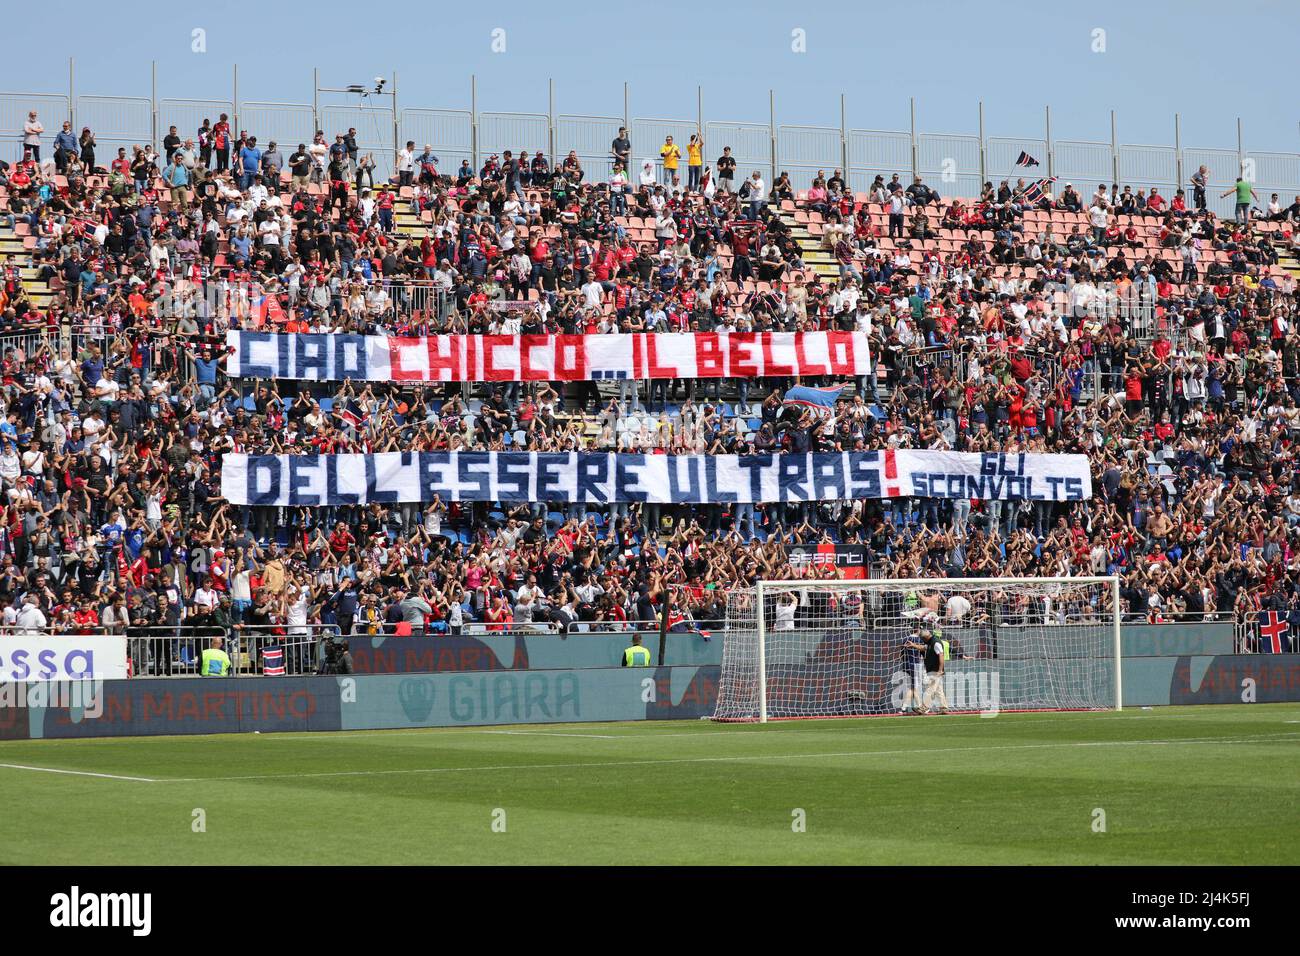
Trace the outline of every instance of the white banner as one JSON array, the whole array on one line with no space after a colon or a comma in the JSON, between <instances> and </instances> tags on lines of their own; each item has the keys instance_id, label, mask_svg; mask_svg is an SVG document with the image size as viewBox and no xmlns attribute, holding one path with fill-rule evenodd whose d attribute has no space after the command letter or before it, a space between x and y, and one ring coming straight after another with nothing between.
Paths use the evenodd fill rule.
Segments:
<instances>
[{"instance_id":1,"label":"white banner","mask_svg":"<svg viewBox=\"0 0 1300 956\"><path fill-rule=\"evenodd\" d=\"M869 339L863 332L747 333L627 333L580 335L447 335L411 338L338 334L288 334L232 330L227 333L227 372L230 376L300 380L398 382L582 381L586 380L744 377L749 378L830 375L844 377L870 374Z\"/></svg>"},{"instance_id":2,"label":"white banner","mask_svg":"<svg viewBox=\"0 0 1300 956\"><path fill-rule=\"evenodd\" d=\"M127 642L125 637L94 635L38 636L16 635L0 635L0 682L111 680L127 678Z\"/></svg>"},{"instance_id":3,"label":"white banner","mask_svg":"<svg viewBox=\"0 0 1300 956\"><path fill-rule=\"evenodd\" d=\"M1009 500L1077 501L1092 497L1091 476L1086 455L998 454L892 450L863 452L747 455L660 455L581 452L442 452L275 456L223 455L221 493L230 503L269 506L311 506L444 500L607 504L611 502L706 503L792 502L862 498L925 497Z\"/></svg>"}]
</instances>

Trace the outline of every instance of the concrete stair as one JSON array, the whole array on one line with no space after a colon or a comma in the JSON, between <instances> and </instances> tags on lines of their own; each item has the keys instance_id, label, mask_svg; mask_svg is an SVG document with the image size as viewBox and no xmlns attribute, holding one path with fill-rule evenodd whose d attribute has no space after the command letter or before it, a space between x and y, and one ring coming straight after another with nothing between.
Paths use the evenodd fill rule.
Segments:
<instances>
[{"instance_id":1,"label":"concrete stair","mask_svg":"<svg viewBox=\"0 0 1300 956\"><path fill-rule=\"evenodd\" d=\"M800 246L803 260L808 269L825 280L836 281L839 276L839 267L832 252L821 247L820 239L812 235L803 223L797 222L794 211L789 209L782 209L779 214L781 219L789 228L792 236Z\"/></svg>"},{"instance_id":2,"label":"concrete stair","mask_svg":"<svg viewBox=\"0 0 1300 956\"><path fill-rule=\"evenodd\" d=\"M50 288L49 284L38 279L38 271L31 263L31 249L27 240L31 238L19 234L13 229L0 226L0 264L7 264L12 254L21 265L21 274L24 288L31 302L39 309L44 310L51 305L55 297L55 292ZM34 248L34 240L30 245Z\"/></svg>"}]
</instances>

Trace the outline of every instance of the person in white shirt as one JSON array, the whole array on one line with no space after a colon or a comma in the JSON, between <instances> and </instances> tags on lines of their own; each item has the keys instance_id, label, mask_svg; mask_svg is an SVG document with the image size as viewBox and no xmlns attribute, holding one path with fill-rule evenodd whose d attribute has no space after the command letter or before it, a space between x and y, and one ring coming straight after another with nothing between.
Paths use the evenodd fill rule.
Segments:
<instances>
[{"instance_id":1,"label":"person in white shirt","mask_svg":"<svg viewBox=\"0 0 1300 956\"><path fill-rule=\"evenodd\" d=\"M755 170L751 175L748 185L749 190L748 201L748 219L757 220L762 209L766 202L766 187L759 171Z\"/></svg>"},{"instance_id":2,"label":"person in white shirt","mask_svg":"<svg viewBox=\"0 0 1300 956\"><path fill-rule=\"evenodd\" d=\"M268 200L270 196L269 190L262 184L260 174L247 191L247 209L252 210L257 209L260 205Z\"/></svg>"},{"instance_id":3,"label":"person in white shirt","mask_svg":"<svg viewBox=\"0 0 1300 956\"><path fill-rule=\"evenodd\" d=\"M1109 223L1109 214L1106 207L1098 202L1089 208L1090 223L1093 228L1093 242L1100 244L1103 240L1106 229Z\"/></svg>"},{"instance_id":4,"label":"person in white shirt","mask_svg":"<svg viewBox=\"0 0 1300 956\"><path fill-rule=\"evenodd\" d=\"M214 609L218 602L218 597L215 591L211 589L206 581L193 593L192 602L195 607L203 609L205 611L210 611Z\"/></svg>"},{"instance_id":5,"label":"person in white shirt","mask_svg":"<svg viewBox=\"0 0 1300 956\"><path fill-rule=\"evenodd\" d=\"M120 385L113 379L104 375L95 384L95 397L103 402L109 403L116 402L120 391ZM87 419L84 427L87 435L92 434L89 430L91 420ZM96 427L96 433L100 430Z\"/></svg>"},{"instance_id":6,"label":"person in white shirt","mask_svg":"<svg viewBox=\"0 0 1300 956\"><path fill-rule=\"evenodd\" d=\"M406 145L397 153L397 159L396 168L399 174L399 186L413 186L415 165L414 141L407 141Z\"/></svg>"},{"instance_id":7,"label":"person in white shirt","mask_svg":"<svg viewBox=\"0 0 1300 956\"><path fill-rule=\"evenodd\" d=\"M39 165L41 161L40 156L40 139L45 129L38 119L36 111L30 111L27 120L24 125L24 136L23 140L24 152L28 155Z\"/></svg>"},{"instance_id":8,"label":"person in white shirt","mask_svg":"<svg viewBox=\"0 0 1300 956\"><path fill-rule=\"evenodd\" d=\"M286 598L285 611L289 634L295 636L303 636L308 634L309 630L307 621L309 606L309 589L295 584L290 584Z\"/></svg>"},{"instance_id":9,"label":"person in white shirt","mask_svg":"<svg viewBox=\"0 0 1300 956\"><path fill-rule=\"evenodd\" d=\"M628 177L622 166L616 163L611 174L609 181L610 210L613 215L622 215L626 213L626 189L628 182Z\"/></svg>"},{"instance_id":10,"label":"person in white shirt","mask_svg":"<svg viewBox=\"0 0 1300 956\"><path fill-rule=\"evenodd\" d=\"M44 632L48 626L46 617L37 604L36 599L29 596L24 600L23 607L18 611L16 619L16 626L18 634L32 635Z\"/></svg>"},{"instance_id":11,"label":"person in white shirt","mask_svg":"<svg viewBox=\"0 0 1300 956\"><path fill-rule=\"evenodd\" d=\"M580 288L587 307L593 308L599 310L601 306L601 303L604 290L600 282L593 277L593 278Z\"/></svg>"},{"instance_id":12,"label":"person in white shirt","mask_svg":"<svg viewBox=\"0 0 1300 956\"><path fill-rule=\"evenodd\" d=\"M278 256L280 246L281 232L279 220L273 217L263 220L258 226L258 235L260 245L274 256Z\"/></svg>"},{"instance_id":13,"label":"person in white shirt","mask_svg":"<svg viewBox=\"0 0 1300 956\"><path fill-rule=\"evenodd\" d=\"M795 614L799 605L798 595L790 591L779 598L775 610L775 616L774 629L780 631L795 629Z\"/></svg>"},{"instance_id":14,"label":"person in white shirt","mask_svg":"<svg viewBox=\"0 0 1300 956\"><path fill-rule=\"evenodd\" d=\"M312 144L307 149L311 162L311 168L310 175L312 183L317 184L323 183L328 162L329 147L324 140L323 133L317 133Z\"/></svg>"}]
</instances>

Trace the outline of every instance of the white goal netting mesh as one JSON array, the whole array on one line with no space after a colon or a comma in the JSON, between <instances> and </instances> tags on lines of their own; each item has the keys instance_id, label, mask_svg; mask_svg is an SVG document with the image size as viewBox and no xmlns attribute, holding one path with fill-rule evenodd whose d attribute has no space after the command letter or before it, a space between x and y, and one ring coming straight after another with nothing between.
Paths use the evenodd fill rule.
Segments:
<instances>
[{"instance_id":1,"label":"white goal netting mesh","mask_svg":"<svg viewBox=\"0 0 1300 956\"><path fill-rule=\"evenodd\" d=\"M959 711L1106 709L1115 707L1114 613L1110 582L1063 583L1004 578L973 581L938 579L921 583L887 581L764 583L761 609L756 588L730 591L715 720L754 720L760 718L760 676L766 679L766 714L769 719L876 715L931 708ZM927 673L925 643L932 638L942 643L945 658L942 673ZM763 623L765 674L759 675L760 612Z\"/></svg>"}]
</instances>

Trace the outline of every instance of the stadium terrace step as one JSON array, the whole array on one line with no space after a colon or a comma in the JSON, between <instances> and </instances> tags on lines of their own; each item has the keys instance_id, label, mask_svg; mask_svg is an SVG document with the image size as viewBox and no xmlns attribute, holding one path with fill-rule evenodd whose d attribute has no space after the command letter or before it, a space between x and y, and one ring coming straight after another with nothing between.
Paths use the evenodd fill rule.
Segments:
<instances>
[{"instance_id":1,"label":"stadium terrace step","mask_svg":"<svg viewBox=\"0 0 1300 956\"><path fill-rule=\"evenodd\" d=\"M46 282L39 280L39 270L30 263L31 249L34 245L34 238L29 246L26 240L32 238L19 235L15 229L0 227L0 262L6 262L10 255L18 257L20 264L20 274L24 290L27 294L29 301L38 308L45 309L52 305L55 299L55 293Z\"/></svg>"},{"instance_id":2,"label":"stadium terrace step","mask_svg":"<svg viewBox=\"0 0 1300 956\"><path fill-rule=\"evenodd\" d=\"M809 232L804 221L797 220L795 211L783 208L780 212L780 217L789 228L792 236L800 246L802 259L811 271L823 278L837 279L839 275L839 267L831 252L821 248L820 241Z\"/></svg>"}]
</instances>

